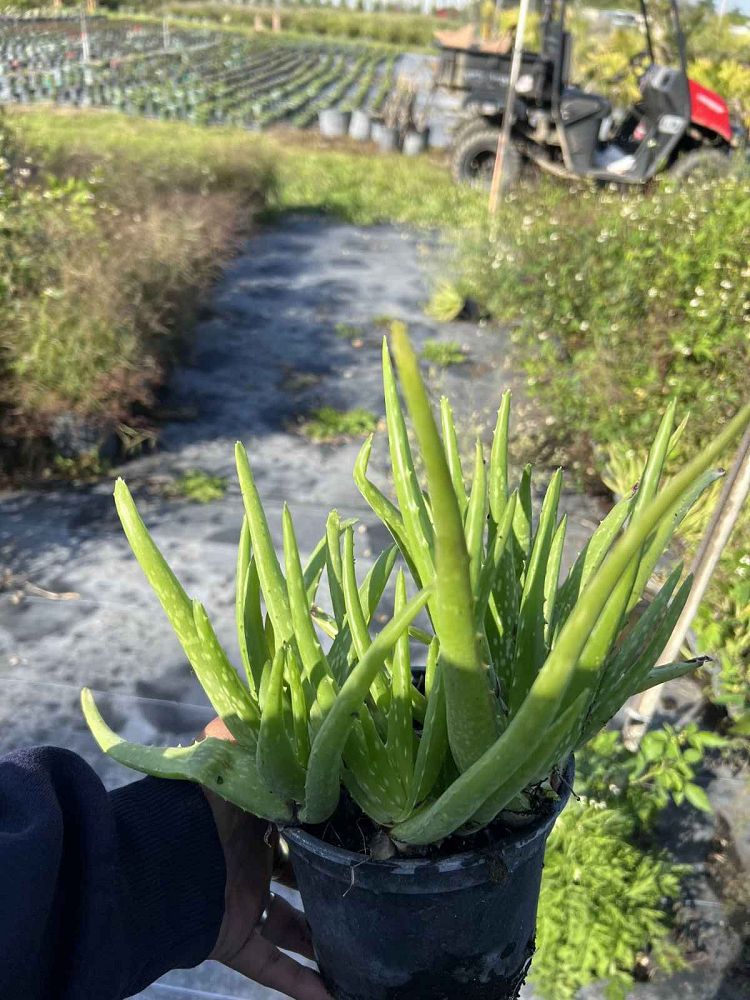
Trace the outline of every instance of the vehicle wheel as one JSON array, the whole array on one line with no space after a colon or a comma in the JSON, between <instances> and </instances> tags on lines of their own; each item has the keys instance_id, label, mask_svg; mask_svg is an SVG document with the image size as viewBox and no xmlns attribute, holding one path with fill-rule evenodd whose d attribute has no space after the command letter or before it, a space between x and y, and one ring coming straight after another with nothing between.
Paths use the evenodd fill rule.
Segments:
<instances>
[{"instance_id":1,"label":"vehicle wheel","mask_svg":"<svg viewBox=\"0 0 750 1000\"><path fill-rule=\"evenodd\" d=\"M490 127L486 119L479 113L475 111L470 111L464 113L461 117L456 120L451 129L450 133L452 146L455 147L458 143L463 141L470 132L478 131Z\"/></svg>"},{"instance_id":2,"label":"vehicle wheel","mask_svg":"<svg viewBox=\"0 0 750 1000\"><path fill-rule=\"evenodd\" d=\"M476 187L489 188L491 182L495 161L500 130L492 127L486 127L478 130L471 129L459 139L454 148L452 159L452 172L454 180L458 183L465 183ZM505 190L515 185L520 177L522 162L520 151L511 143L506 151L501 188Z\"/></svg>"},{"instance_id":3,"label":"vehicle wheel","mask_svg":"<svg viewBox=\"0 0 750 1000\"><path fill-rule=\"evenodd\" d=\"M728 175L732 165L731 157L725 152L715 149L699 148L679 157L669 172L670 176L681 182L689 179L696 181L720 179Z\"/></svg>"}]
</instances>

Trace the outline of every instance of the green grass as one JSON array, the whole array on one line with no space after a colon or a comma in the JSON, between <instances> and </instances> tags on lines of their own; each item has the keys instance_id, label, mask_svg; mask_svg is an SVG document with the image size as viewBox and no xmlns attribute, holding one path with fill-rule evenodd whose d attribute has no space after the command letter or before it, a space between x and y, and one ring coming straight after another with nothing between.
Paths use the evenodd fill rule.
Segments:
<instances>
[{"instance_id":1,"label":"green grass","mask_svg":"<svg viewBox=\"0 0 750 1000\"><path fill-rule=\"evenodd\" d=\"M328 405L313 411L298 424L297 430L304 436L318 443L331 442L346 438L363 436L375 430L378 423L376 415L365 409L359 407L344 412Z\"/></svg>"},{"instance_id":2,"label":"green grass","mask_svg":"<svg viewBox=\"0 0 750 1000\"><path fill-rule=\"evenodd\" d=\"M422 350L422 358L429 363L444 368L464 364L468 359L468 354L457 341L443 341L436 339L430 339L424 342Z\"/></svg>"}]
</instances>

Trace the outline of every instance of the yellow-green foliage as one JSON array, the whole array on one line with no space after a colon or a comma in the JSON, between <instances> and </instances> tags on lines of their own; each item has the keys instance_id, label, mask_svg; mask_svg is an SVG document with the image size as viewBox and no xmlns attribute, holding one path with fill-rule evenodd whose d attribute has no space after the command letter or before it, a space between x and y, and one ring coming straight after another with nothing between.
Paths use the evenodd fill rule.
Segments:
<instances>
[{"instance_id":1,"label":"yellow-green foliage","mask_svg":"<svg viewBox=\"0 0 750 1000\"><path fill-rule=\"evenodd\" d=\"M273 177L262 149L250 157L228 138L198 130L160 129L113 114L90 114L88 135L73 128L73 116L44 113L13 116L13 129L3 126L0 148L11 166L0 195L4 231L0 251L0 419L7 437L43 439L57 413L71 410L107 423L125 419L134 401L146 401L188 332L194 308L224 255L233 249L240 228L263 206Z\"/></svg>"},{"instance_id":2,"label":"yellow-green foliage","mask_svg":"<svg viewBox=\"0 0 750 1000\"><path fill-rule=\"evenodd\" d=\"M690 417L682 444L699 448L714 432L716 423L747 398L747 372L750 365L750 299L748 289L747 231L750 226L750 181L742 179L672 190L666 184L647 196L580 188L571 198L569 188L551 184L537 188L533 207L522 192L508 197L502 207L499 242L469 253L465 270L465 289L494 315L521 322L513 334L532 389L554 418L549 432L589 466L595 445L607 451L633 449L633 462L620 469L620 491L631 486L636 456L658 410L656 399L676 396ZM750 615L749 516L742 516L697 623L701 649L720 656L722 668L714 684L714 695L738 714L750 707ZM705 522L690 521L688 556Z\"/></svg>"},{"instance_id":3,"label":"yellow-green foliage","mask_svg":"<svg viewBox=\"0 0 750 1000\"><path fill-rule=\"evenodd\" d=\"M608 981L608 998L623 997L633 981L633 972L639 952L650 949L652 960L665 969L680 965L678 949L669 941L669 922L663 900L677 899L682 871L663 857L645 851L633 844L634 822L624 811L586 799L579 801L572 800L552 831L546 851L537 927L538 951L532 966L532 982L548 1000L572 1000L579 988L599 979Z\"/></svg>"},{"instance_id":4,"label":"yellow-green foliage","mask_svg":"<svg viewBox=\"0 0 750 1000\"><path fill-rule=\"evenodd\" d=\"M427 47L431 45L434 31L457 23L420 14L378 12L374 13L330 8L287 8L281 12L282 30L300 34L373 41L405 47ZM274 7L260 4L249 7L237 4L174 2L157 8L178 16L214 20L226 26L253 28L256 16L260 17L266 29L270 28Z\"/></svg>"}]
</instances>

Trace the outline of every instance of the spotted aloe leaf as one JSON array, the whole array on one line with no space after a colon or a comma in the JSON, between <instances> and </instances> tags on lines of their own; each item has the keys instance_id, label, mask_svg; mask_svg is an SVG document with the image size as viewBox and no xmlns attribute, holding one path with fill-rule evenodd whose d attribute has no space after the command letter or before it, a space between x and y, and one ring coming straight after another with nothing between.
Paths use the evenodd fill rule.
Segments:
<instances>
[{"instance_id":1,"label":"spotted aloe leaf","mask_svg":"<svg viewBox=\"0 0 750 1000\"><path fill-rule=\"evenodd\" d=\"M387 624L372 643L362 660L357 663L329 709L313 742L308 765L304 805L301 815L303 821L311 823L321 822L332 813L338 800L342 754L353 723L353 717L364 701L371 685L402 631L407 627L425 605L430 595L430 590L426 588L407 603L404 609Z\"/></svg>"},{"instance_id":2,"label":"spotted aloe leaf","mask_svg":"<svg viewBox=\"0 0 750 1000\"><path fill-rule=\"evenodd\" d=\"M470 561L463 524L445 454L415 355L402 324L393 323L391 338L402 390L420 446L428 482L434 523L435 549L435 595L432 618L439 639L445 687L449 738L453 756L460 769L466 769L491 745L497 734L497 718L490 687L487 665L482 662L474 624L474 597L471 586Z\"/></svg>"},{"instance_id":3,"label":"spotted aloe leaf","mask_svg":"<svg viewBox=\"0 0 750 1000\"><path fill-rule=\"evenodd\" d=\"M81 697L83 712L89 727L100 748L115 760L135 770L157 777L198 782L222 797L248 811L274 822L288 822L292 817L291 804L270 792L258 774L253 755L244 747L227 741L209 738L188 747L165 748L139 745L124 741L107 726L97 708L91 691L85 688Z\"/></svg>"}]
</instances>

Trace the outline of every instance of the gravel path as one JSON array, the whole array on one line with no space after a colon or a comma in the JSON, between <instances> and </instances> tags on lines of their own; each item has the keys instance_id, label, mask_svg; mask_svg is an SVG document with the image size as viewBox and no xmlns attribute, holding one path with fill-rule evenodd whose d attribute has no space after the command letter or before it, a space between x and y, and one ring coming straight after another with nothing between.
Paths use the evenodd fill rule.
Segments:
<instances>
[{"instance_id":1,"label":"gravel path","mask_svg":"<svg viewBox=\"0 0 750 1000\"><path fill-rule=\"evenodd\" d=\"M233 476L233 443L238 437L246 443L269 517L279 540L281 502L289 499L302 548L307 553L319 538L330 506L360 518L359 569L389 540L355 489L350 474L360 442L315 445L290 430L299 414L321 404L383 412L379 368L381 329L376 321L384 316L406 319L418 346L428 337L459 341L469 352L470 363L429 375L434 388L452 396L462 429L486 434L502 391L514 379L505 362L508 344L502 331L472 323L435 324L422 314L433 276L446 252L434 238L386 226L364 229L314 218L294 218L251 239L217 286L210 311L200 323L191 358L174 376L166 404L175 414L191 412L194 417L165 423L158 452L129 462L122 470L150 527L187 589L205 604L223 641L236 654L233 632L233 560L241 516L240 495ZM0 496L0 582L4 566L12 576L0 597L0 663L4 685L0 719L0 749L47 742L70 747L85 756L111 786L130 779L130 774L99 755L81 719L77 695L84 684L96 689L107 719L129 739L164 742L187 741L209 718L205 700L119 530L108 482L91 487L19 492ZM220 969L204 966L197 972L175 972L147 992L148 997L187 1000L192 997L262 998L276 996ZM226 496L206 505L164 498L163 487L187 470L197 468L228 479ZM571 544L575 549L601 512L595 500L567 494ZM379 436L371 467L386 489L383 435Z\"/></svg>"}]
</instances>

